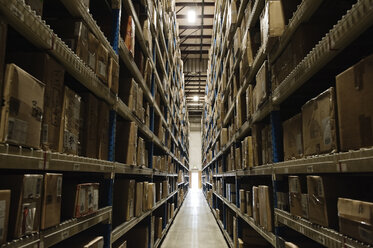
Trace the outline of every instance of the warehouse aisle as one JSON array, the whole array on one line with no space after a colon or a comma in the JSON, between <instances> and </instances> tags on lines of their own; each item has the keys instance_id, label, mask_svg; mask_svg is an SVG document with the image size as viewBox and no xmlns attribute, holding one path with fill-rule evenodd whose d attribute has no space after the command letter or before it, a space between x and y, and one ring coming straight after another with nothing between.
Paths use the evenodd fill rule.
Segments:
<instances>
[{"instance_id":1,"label":"warehouse aisle","mask_svg":"<svg viewBox=\"0 0 373 248\"><path fill-rule=\"evenodd\" d=\"M164 248L172 248L176 247L183 248L196 248L200 247L207 248L227 248L226 242L203 195L202 190L198 189L191 189L185 201L167 235L161 247Z\"/></svg>"}]
</instances>

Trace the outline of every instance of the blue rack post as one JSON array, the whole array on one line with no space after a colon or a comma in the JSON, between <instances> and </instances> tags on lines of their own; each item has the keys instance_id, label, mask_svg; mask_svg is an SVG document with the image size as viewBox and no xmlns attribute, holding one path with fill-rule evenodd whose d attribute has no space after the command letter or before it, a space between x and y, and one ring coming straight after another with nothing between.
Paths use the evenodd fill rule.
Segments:
<instances>
[{"instance_id":1,"label":"blue rack post","mask_svg":"<svg viewBox=\"0 0 373 248\"><path fill-rule=\"evenodd\" d=\"M119 40L120 27L121 15L121 1L113 2L112 8L113 12L113 39L111 44L116 54L118 54ZM111 109L109 120L109 134L108 161L115 161L115 143L116 127L117 115L115 111ZM113 206L113 189L114 179L111 174L110 178L105 180L105 187L107 187L108 196L107 197L107 206ZM104 227L104 248L111 248L111 235L112 227L111 223L107 223Z\"/></svg>"}]
</instances>

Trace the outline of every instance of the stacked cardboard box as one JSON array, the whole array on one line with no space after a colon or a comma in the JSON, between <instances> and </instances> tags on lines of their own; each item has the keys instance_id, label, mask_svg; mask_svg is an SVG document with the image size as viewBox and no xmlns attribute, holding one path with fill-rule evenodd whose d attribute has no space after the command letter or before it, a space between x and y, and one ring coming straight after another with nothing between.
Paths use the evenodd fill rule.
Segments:
<instances>
[{"instance_id":1,"label":"stacked cardboard box","mask_svg":"<svg viewBox=\"0 0 373 248\"><path fill-rule=\"evenodd\" d=\"M116 148L116 161L132 165L136 165L137 161L136 157L137 147L137 126L135 122L132 122L120 121L118 122L117 123L117 128L116 133L117 131Z\"/></svg>"},{"instance_id":2,"label":"stacked cardboard box","mask_svg":"<svg viewBox=\"0 0 373 248\"><path fill-rule=\"evenodd\" d=\"M2 222L0 224L0 228L2 231L0 235L0 244L1 244L5 243L7 239L8 229L9 213L10 209L11 191L9 190L0 190L0 202L3 204L1 209L0 212L2 218Z\"/></svg>"},{"instance_id":3,"label":"stacked cardboard box","mask_svg":"<svg viewBox=\"0 0 373 248\"><path fill-rule=\"evenodd\" d=\"M41 125L43 113L44 99L44 84L14 64L7 64L6 71L3 94L3 99L4 99L1 113L0 134L0 141L35 148L40 148L40 143ZM17 109L17 111L12 110Z\"/></svg>"},{"instance_id":4,"label":"stacked cardboard box","mask_svg":"<svg viewBox=\"0 0 373 248\"><path fill-rule=\"evenodd\" d=\"M46 229L50 227L58 225L60 222L61 205L62 197L62 181L63 177L62 174L50 173L46 173L44 176L44 182L42 202L41 223L41 229Z\"/></svg>"},{"instance_id":5,"label":"stacked cardboard box","mask_svg":"<svg viewBox=\"0 0 373 248\"><path fill-rule=\"evenodd\" d=\"M282 2L275 0L271 0L266 2L265 8L260 18L261 38L262 44L264 48L268 49L274 44L275 38L280 37L283 33L285 29L285 19L282 7Z\"/></svg>"},{"instance_id":6,"label":"stacked cardboard box","mask_svg":"<svg viewBox=\"0 0 373 248\"><path fill-rule=\"evenodd\" d=\"M117 226L117 225L121 224L126 221L128 221L134 216L135 194L135 184L136 186L135 180L116 180L114 186L114 195L116 199L114 202L113 211L113 216L116 216L116 218L113 218L113 225Z\"/></svg>"},{"instance_id":7,"label":"stacked cardboard box","mask_svg":"<svg viewBox=\"0 0 373 248\"><path fill-rule=\"evenodd\" d=\"M289 160L295 158L301 158L303 155L303 151L302 128L302 114L298 114L283 123L283 140L284 154L284 158L285 160Z\"/></svg>"}]
</instances>

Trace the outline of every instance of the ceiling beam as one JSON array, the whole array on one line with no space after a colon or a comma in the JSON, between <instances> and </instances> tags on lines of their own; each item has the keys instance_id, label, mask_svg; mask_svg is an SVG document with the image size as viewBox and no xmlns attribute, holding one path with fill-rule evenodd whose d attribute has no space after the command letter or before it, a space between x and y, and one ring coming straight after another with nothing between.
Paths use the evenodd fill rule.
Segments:
<instances>
[{"instance_id":1,"label":"ceiling beam","mask_svg":"<svg viewBox=\"0 0 373 248\"><path fill-rule=\"evenodd\" d=\"M179 25L179 29L181 30L188 29L212 29L213 27L213 25ZM199 35L199 39L201 36L202 35Z\"/></svg>"},{"instance_id":2,"label":"ceiling beam","mask_svg":"<svg viewBox=\"0 0 373 248\"><path fill-rule=\"evenodd\" d=\"M189 44L184 43L179 45L181 46L179 47L200 47L201 45L201 44ZM202 46L206 47L210 47L212 45L210 44L202 44L203 45Z\"/></svg>"},{"instance_id":3,"label":"ceiling beam","mask_svg":"<svg viewBox=\"0 0 373 248\"><path fill-rule=\"evenodd\" d=\"M182 51L182 54L200 54L200 53L204 54L208 54L208 50L204 50L201 52L198 50L192 51L194 50L190 50L188 51L187 49L186 51Z\"/></svg>"},{"instance_id":4,"label":"ceiling beam","mask_svg":"<svg viewBox=\"0 0 373 248\"><path fill-rule=\"evenodd\" d=\"M187 19L188 17L187 15L179 14L177 15L177 19ZM203 17L204 18L213 19L214 17L214 15L212 14L205 14ZM197 15L197 18L202 18L202 16L203 15Z\"/></svg>"},{"instance_id":5,"label":"ceiling beam","mask_svg":"<svg viewBox=\"0 0 373 248\"><path fill-rule=\"evenodd\" d=\"M202 3L200 2L176 2L175 5L176 3L176 7L191 6L202 6ZM213 7L215 6L215 3L213 2L208 2L204 3L204 6L208 6Z\"/></svg>"},{"instance_id":6,"label":"ceiling beam","mask_svg":"<svg viewBox=\"0 0 373 248\"><path fill-rule=\"evenodd\" d=\"M193 39L200 39L201 37L201 35L180 35L180 39L186 38ZM212 37L212 35L203 35L203 37L202 35L203 39L211 39Z\"/></svg>"}]
</instances>

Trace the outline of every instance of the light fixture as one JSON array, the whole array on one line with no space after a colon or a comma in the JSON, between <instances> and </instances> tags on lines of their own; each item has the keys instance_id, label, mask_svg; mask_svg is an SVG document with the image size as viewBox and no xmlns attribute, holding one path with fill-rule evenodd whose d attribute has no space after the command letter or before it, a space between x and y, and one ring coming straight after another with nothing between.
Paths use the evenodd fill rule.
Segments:
<instances>
[{"instance_id":1,"label":"light fixture","mask_svg":"<svg viewBox=\"0 0 373 248\"><path fill-rule=\"evenodd\" d=\"M188 13L188 22L190 23L194 23L196 20L196 12L193 10L189 10Z\"/></svg>"},{"instance_id":2,"label":"light fixture","mask_svg":"<svg viewBox=\"0 0 373 248\"><path fill-rule=\"evenodd\" d=\"M196 103L199 99L199 98L196 94L193 98L193 99Z\"/></svg>"}]
</instances>

